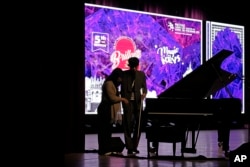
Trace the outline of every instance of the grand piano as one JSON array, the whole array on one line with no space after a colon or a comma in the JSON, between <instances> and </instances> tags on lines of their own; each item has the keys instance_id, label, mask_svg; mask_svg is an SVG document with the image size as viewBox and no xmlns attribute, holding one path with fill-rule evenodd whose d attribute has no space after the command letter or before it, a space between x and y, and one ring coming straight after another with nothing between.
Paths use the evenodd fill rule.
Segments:
<instances>
[{"instance_id":1,"label":"grand piano","mask_svg":"<svg viewBox=\"0 0 250 167\"><path fill-rule=\"evenodd\" d=\"M170 127L167 125L177 125L185 130L185 142L182 146L182 153L186 152L189 153L196 153L196 144L198 139L200 127L207 123L210 124L216 123L217 120L223 119L227 119L229 122L240 117L242 104L240 99L232 97L232 96L228 89L229 98L217 99L210 98L214 93L223 88L227 90L226 86L237 78L237 75L221 69L221 63L234 52L227 50L222 50L202 65L198 67L182 79L177 82L166 90L159 94L157 98L147 98L146 101L145 111L147 120L151 125L147 128L154 127L154 130L146 131L146 138L149 139L153 137L155 142L163 136L164 131L157 134L155 129L162 127ZM191 147L188 147L188 140L191 139ZM192 134L189 138L188 133Z\"/></svg>"}]
</instances>

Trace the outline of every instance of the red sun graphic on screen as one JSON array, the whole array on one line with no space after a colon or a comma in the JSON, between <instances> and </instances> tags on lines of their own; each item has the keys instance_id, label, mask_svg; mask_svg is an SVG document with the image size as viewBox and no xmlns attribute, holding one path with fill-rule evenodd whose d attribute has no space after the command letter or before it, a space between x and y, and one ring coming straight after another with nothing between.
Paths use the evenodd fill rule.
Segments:
<instances>
[{"instance_id":1,"label":"red sun graphic on screen","mask_svg":"<svg viewBox=\"0 0 250 167\"><path fill-rule=\"evenodd\" d=\"M115 50L112 54L110 58L110 59L113 64L112 69L117 68L117 67L122 69L125 70L129 69L127 62L130 57L138 57L139 59L140 55L139 52L136 51L136 46L134 42L131 38L124 36L122 36L117 39L114 45L114 50Z\"/></svg>"},{"instance_id":2,"label":"red sun graphic on screen","mask_svg":"<svg viewBox=\"0 0 250 167\"><path fill-rule=\"evenodd\" d=\"M115 50L119 51L123 54L124 54L128 51L130 50L133 54L134 51L135 53L136 47L133 41L133 40L127 37L120 37L116 42L114 47L115 49Z\"/></svg>"}]
</instances>

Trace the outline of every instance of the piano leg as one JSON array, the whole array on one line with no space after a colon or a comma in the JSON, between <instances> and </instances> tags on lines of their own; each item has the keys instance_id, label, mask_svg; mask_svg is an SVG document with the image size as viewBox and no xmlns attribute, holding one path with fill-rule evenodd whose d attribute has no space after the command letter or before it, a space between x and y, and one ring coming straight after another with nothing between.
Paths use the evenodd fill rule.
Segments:
<instances>
[{"instance_id":1,"label":"piano leg","mask_svg":"<svg viewBox=\"0 0 250 167\"><path fill-rule=\"evenodd\" d=\"M152 145L155 150L156 156L158 156L159 144L159 142L152 142Z\"/></svg>"},{"instance_id":2,"label":"piano leg","mask_svg":"<svg viewBox=\"0 0 250 167\"><path fill-rule=\"evenodd\" d=\"M195 147L196 145L195 138L195 130L192 130L192 149L195 150L196 153Z\"/></svg>"},{"instance_id":3,"label":"piano leg","mask_svg":"<svg viewBox=\"0 0 250 167\"><path fill-rule=\"evenodd\" d=\"M158 156L159 142L153 141L150 141L148 138L147 143L147 156L148 158L151 157L150 153L153 154L155 155L153 156ZM151 147L151 142L152 142L152 146Z\"/></svg>"},{"instance_id":4,"label":"piano leg","mask_svg":"<svg viewBox=\"0 0 250 167\"><path fill-rule=\"evenodd\" d=\"M229 150L229 146L230 130L230 121L222 120L223 121L218 121L218 130L217 128L218 136L218 143L222 143L222 149L225 153L225 156L227 156Z\"/></svg>"}]
</instances>

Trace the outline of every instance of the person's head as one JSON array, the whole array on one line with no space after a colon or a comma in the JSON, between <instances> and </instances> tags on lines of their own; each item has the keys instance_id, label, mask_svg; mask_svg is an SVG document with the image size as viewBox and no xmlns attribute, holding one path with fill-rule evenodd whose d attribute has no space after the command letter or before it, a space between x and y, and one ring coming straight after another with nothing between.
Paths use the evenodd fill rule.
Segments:
<instances>
[{"instance_id":1,"label":"person's head","mask_svg":"<svg viewBox=\"0 0 250 167\"><path fill-rule=\"evenodd\" d=\"M122 79L123 73L122 69L118 68L115 68L108 77L107 80L111 80L115 83L113 84L119 85L121 83Z\"/></svg>"},{"instance_id":2,"label":"person's head","mask_svg":"<svg viewBox=\"0 0 250 167\"><path fill-rule=\"evenodd\" d=\"M132 57L128 59L128 65L130 68L131 69L136 69L139 65L139 59L136 57Z\"/></svg>"}]
</instances>

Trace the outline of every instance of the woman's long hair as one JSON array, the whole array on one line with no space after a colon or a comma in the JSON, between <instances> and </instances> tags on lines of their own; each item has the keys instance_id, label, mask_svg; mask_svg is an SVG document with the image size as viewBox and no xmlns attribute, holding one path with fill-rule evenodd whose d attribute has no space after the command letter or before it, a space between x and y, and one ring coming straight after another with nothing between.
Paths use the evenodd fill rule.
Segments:
<instances>
[{"instance_id":1,"label":"woman's long hair","mask_svg":"<svg viewBox=\"0 0 250 167\"><path fill-rule=\"evenodd\" d=\"M122 78L123 73L122 69L118 68L115 68L112 72L105 80L105 82L108 81L112 81L115 85L117 87L119 83L118 84L117 80L120 76Z\"/></svg>"}]
</instances>

